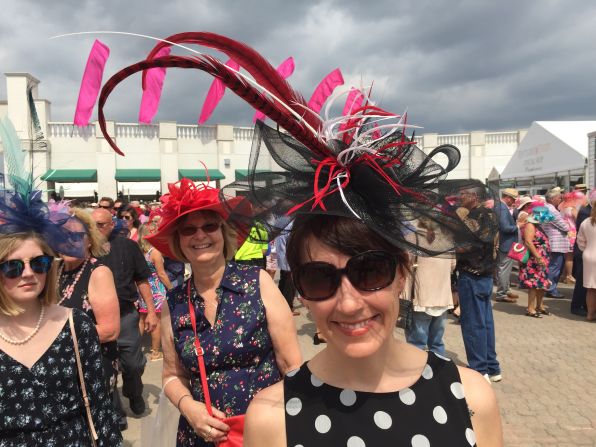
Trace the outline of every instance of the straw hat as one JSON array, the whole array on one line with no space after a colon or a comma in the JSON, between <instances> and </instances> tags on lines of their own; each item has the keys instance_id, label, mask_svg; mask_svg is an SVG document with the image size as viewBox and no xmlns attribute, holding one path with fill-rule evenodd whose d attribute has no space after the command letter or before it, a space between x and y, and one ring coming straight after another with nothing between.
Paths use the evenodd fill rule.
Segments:
<instances>
[{"instance_id":1,"label":"straw hat","mask_svg":"<svg viewBox=\"0 0 596 447\"><path fill-rule=\"evenodd\" d=\"M518 204L517 209L520 210L526 205L530 203L535 203L536 201L530 197L528 196L524 196L519 199L519 203Z\"/></svg>"},{"instance_id":2,"label":"straw hat","mask_svg":"<svg viewBox=\"0 0 596 447\"><path fill-rule=\"evenodd\" d=\"M519 193L516 189L512 188L504 188L506 189L502 190L502 195L505 195L510 197L514 199L516 199L519 197Z\"/></svg>"}]
</instances>

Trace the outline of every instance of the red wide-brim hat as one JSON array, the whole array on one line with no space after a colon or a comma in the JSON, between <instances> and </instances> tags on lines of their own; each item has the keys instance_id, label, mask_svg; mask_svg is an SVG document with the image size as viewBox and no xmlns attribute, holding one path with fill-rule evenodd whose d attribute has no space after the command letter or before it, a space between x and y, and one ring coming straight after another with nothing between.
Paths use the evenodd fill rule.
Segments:
<instances>
[{"instance_id":1,"label":"red wide-brim hat","mask_svg":"<svg viewBox=\"0 0 596 447\"><path fill-rule=\"evenodd\" d=\"M220 190L204 184L196 184L188 178L182 178L179 182L168 185L169 193L162 196L162 206L160 223L156 232L144 238L165 256L174 259L178 258L171 252L170 241L180 219L188 214L199 211L213 211L220 215L226 221L228 217L230 210L234 209L241 201L242 197L233 197L228 200L222 201L220 197Z\"/></svg>"}]
</instances>

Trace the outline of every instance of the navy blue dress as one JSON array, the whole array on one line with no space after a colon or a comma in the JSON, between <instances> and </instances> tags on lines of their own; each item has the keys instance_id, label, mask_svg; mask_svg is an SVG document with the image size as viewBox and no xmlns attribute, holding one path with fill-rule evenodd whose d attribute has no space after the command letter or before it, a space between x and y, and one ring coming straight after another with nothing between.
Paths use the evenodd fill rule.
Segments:
<instances>
[{"instance_id":1,"label":"navy blue dress","mask_svg":"<svg viewBox=\"0 0 596 447\"><path fill-rule=\"evenodd\" d=\"M222 281L216 292L219 303L213 328L204 315L205 303L194 287L194 280L190 279L191 300L194 305L197 322L197 331L204 354L210 397L214 407L225 413L227 417L245 413L251 400L257 392L281 380L268 330L264 305L261 299L259 283L260 268L230 262L226 266ZM188 280L168 293L168 302L171 318L175 349L184 368L190 372L191 390L194 399L204 403L197 357L195 353L192 328L188 307ZM211 446L197 435L185 419L181 416L177 436L177 446Z\"/></svg>"}]
</instances>

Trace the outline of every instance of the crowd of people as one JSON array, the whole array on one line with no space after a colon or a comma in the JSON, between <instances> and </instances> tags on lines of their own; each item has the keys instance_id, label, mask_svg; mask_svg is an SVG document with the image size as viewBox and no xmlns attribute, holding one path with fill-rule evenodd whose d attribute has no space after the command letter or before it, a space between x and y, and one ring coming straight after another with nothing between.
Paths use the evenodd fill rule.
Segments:
<instances>
[{"instance_id":1,"label":"crowd of people","mask_svg":"<svg viewBox=\"0 0 596 447\"><path fill-rule=\"evenodd\" d=\"M593 205L596 198L596 190L588 191L586 184L576 184L571 191L566 192L557 186L547 191L545 195L520 196L514 188L504 189L501 194L499 229L499 255L496 275L497 281L496 301L515 303L518 297L510 288L511 274L515 256L509 257L512 247L528 251L528 257L519 263L519 286L528 291L528 301L526 315L530 317L539 318L552 314L544 303L544 297L558 299L565 298L558 287L559 283L574 284L574 288L569 312L593 322L596 318L596 307L593 301L594 291L593 273L596 266L593 252L593 236L590 231L596 220L596 214L592 214Z\"/></svg>"},{"instance_id":2,"label":"crowd of people","mask_svg":"<svg viewBox=\"0 0 596 447\"><path fill-rule=\"evenodd\" d=\"M571 311L584 312L588 321L595 318L596 211L591 211L585 193L550 191L543 197L519 197L516 190L504 189L500 200L478 180L445 181L460 159L459 150L446 144L425 155L406 134L405 118L368 105L323 126L303 111L309 107L270 65L244 67L276 94L276 102L263 97L257 103L286 133L257 120L249 177L219 189L184 178L174 184L149 211L105 196L87 211L67 203L45 203L30 176L19 174L22 164L10 167L8 179L14 189L0 193L0 446L120 446L127 421L120 394L128 399L131 412L139 417L146 413L142 378L147 361L163 361L163 395L176 407L178 423L174 433L157 433L155 445L197 446L400 445L503 445L500 414L491 382L503 380L496 352L492 301L494 278L498 279L496 301L514 302L518 297L510 288L513 253L528 252L520 262L519 281L529 292L527 315L537 318L550 314L543 297L559 297L558 280L577 282ZM210 73L229 83L228 69L214 59L150 56L109 79L100 100L100 129L105 127L102 108L113 86L136 71L168 66L209 67ZM184 33L160 42L151 54L172 43L208 41L211 48L225 47L231 58L263 61L254 50L214 34ZM298 296L316 327L314 342L326 344L312 359L302 359L293 315ZM458 312L469 367L458 366L447 357L443 339L446 311ZM412 300L404 342L394 335L401 307L399 297ZM277 160L284 172L266 173L257 170L259 156ZM252 84L242 83L233 90L244 98L255 98ZM5 150L21 153L17 137L3 140ZM143 333L151 334L150 352L143 353ZM121 153L108 132L105 141ZM447 159L447 164L434 160L436 153Z\"/></svg>"}]
</instances>

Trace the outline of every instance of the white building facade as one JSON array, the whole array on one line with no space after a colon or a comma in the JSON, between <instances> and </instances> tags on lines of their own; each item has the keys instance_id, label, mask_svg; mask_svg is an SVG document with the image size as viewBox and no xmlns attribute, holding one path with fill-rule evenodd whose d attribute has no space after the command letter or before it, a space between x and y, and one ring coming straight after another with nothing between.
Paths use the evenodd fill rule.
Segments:
<instances>
[{"instance_id":1,"label":"white building facade","mask_svg":"<svg viewBox=\"0 0 596 447\"><path fill-rule=\"evenodd\" d=\"M38 98L38 80L26 73L6 73L7 100L0 102L0 118L8 116L15 126L33 169L34 175L39 178L40 188L63 193L64 198L78 198L93 199L94 195L116 197L119 193L128 199L154 199L157 194L167 192L167 183L176 182L183 175L199 181L207 180L202 163L207 167L213 184L222 186L246 175L252 142L253 128L219 124L211 126L188 125L164 121L150 125L108 122L108 132L125 154L124 158L115 153L102 135L97 121L81 129L69 123L51 121L51 101ZM526 129L507 132L494 132L474 131L469 133L441 135L434 133L426 133L416 136L417 144L427 153L441 144L452 144L460 149L462 157L459 165L448 178L475 178L486 181L491 174L502 172L525 135ZM27 96L27 86L33 87L33 97L47 145L44 150L32 151L32 133ZM258 169L275 171L274 162L266 160Z\"/></svg>"}]
</instances>

